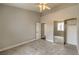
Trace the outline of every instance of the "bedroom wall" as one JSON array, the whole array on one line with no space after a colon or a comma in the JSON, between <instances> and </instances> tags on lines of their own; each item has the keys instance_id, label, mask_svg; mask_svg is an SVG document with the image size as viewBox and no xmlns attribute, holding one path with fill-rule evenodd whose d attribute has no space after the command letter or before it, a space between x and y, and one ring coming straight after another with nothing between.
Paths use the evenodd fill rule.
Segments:
<instances>
[{"instance_id":1,"label":"bedroom wall","mask_svg":"<svg viewBox=\"0 0 79 59\"><path fill-rule=\"evenodd\" d=\"M35 25L38 21L39 22L40 17L39 14L39 13L34 12L23 9L18 8L14 7L7 6L3 5L0 4L0 49L8 47L12 45L15 45L22 42L25 42L35 39Z\"/></svg>"}]
</instances>

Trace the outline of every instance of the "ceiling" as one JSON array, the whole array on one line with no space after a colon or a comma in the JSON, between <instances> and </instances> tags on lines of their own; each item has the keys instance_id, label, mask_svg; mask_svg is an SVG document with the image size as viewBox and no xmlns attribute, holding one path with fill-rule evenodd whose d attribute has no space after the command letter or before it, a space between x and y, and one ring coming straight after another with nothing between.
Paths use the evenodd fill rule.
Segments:
<instances>
[{"instance_id":1,"label":"ceiling","mask_svg":"<svg viewBox=\"0 0 79 59\"><path fill-rule=\"evenodd\" d=\"M16 7L29 10L37 12L40 12L40 10L37 5L40 3L4 3L4 5L6 5ZM71 5L75 5L75 3L68 3L70 4L66 3L48 3L47 5L51 8L53 9L54 8L58 6L59 7L64 6L68 5L67 6Z\"/></svg>"}]
</instances>

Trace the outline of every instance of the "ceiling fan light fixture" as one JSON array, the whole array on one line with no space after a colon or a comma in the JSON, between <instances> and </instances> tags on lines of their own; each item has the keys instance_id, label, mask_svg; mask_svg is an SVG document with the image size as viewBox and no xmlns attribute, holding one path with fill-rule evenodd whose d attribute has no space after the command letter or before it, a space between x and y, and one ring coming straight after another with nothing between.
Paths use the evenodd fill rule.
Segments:
<instances>
[{"instance_id":1,"label":"ceiling fan light fixture","mask_svg":"<svg viewBox=\"0 0 79 59\"><path fill-rule=\"evenodd\" d=\"M41 12L47 9L50 10L51 8L46 5L48 3L41 3L38 5L40 9L40 13Z\"/></svg>"}]
</instances>

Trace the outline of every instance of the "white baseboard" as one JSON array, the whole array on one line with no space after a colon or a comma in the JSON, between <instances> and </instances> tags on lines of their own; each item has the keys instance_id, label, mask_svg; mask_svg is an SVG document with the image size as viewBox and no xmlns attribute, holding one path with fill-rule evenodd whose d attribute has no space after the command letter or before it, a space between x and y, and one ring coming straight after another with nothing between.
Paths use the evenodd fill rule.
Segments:
<instances>
[{"instance_id":1,"label":"white baseboard","mask_svg":"<svg viewBox=\"0 0 79 59\"><path fill-rule=\"evenodd\" d=\"M59 36L55 36L55 38L64 39L64 37Z\"/></svg>"},{"instance_id":2,"label":"white baseboard","mask_svg":"<svg viewBox=\"0 0 79 59\"><path fill-rule=\"evenodd\" d=\"M36 39L32 39L32 40L22 42L18 43L15 45L13 45L0 49L0 52L3 51L16 47L27 43L34 41Z\"/></svg>"},{"instance_id":3,"label":"white baseboard","mask_svg":"<svg viewBox=\"0 0 79 59\"><path fill-rule=\"evenodd\" d=\"M47 41L52 42L54 41L52 40L46 39Z\"/></svg>"}]
</instances>

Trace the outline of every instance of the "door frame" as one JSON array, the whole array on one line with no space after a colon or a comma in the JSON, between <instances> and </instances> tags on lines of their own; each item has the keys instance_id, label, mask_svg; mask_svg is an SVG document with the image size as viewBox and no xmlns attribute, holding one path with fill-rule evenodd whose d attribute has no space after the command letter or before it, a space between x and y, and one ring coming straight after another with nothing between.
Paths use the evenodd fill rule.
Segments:
<instances>
[{"instance_id":1,"label":"door frame","mask_svg":"<svg viewBox=\"0 0 79 59\"><path fill-rule=\"evenodd\" d=\"M44 24L43 30L44 32L43 33L44 37L45 35L44 40L46 40L46 34L45 30L46 31L45 27L46 23L41 23L41 40L42 38L42 24Z\"/></svg>"},{"instance_id":2,"label":"door frame","mask_svg":"<svg viewBox=\"0 0 79 59\"><path fill-rule=\"evenodd\" d=\"M67 21L74 20L78 21L77 20L77 18L72 18L70 19L64 20L64 45L67 44Z\"/></svg>"}]
</instances>

